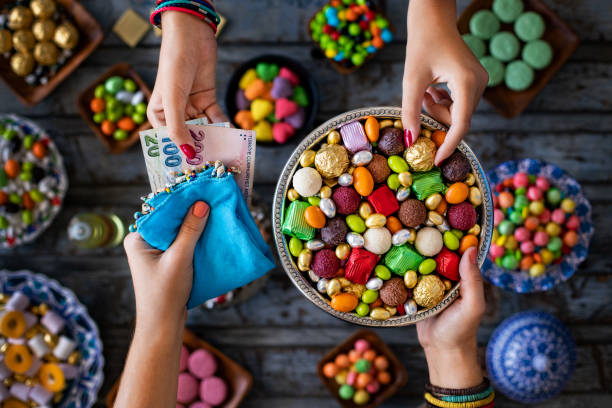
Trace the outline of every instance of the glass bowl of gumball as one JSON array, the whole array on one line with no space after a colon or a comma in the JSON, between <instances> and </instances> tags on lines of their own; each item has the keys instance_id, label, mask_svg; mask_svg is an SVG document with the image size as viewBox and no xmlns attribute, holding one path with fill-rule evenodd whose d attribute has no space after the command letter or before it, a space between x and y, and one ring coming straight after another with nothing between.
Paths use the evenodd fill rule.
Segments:
<instances>
[{"instance_id":1,"label":"glass bowl of gumball","mask_svg":"<svg viewBox=\"0 0 612 408\"><path fill-rule=\"evenodd\" d=\"M0 399L4 407L21 407L88 408L94 404L103 381L103 364L102 345L97 326L72 291L61 286L58 282L43 275L24 270L15 272L2 270L0 274L0 303L3 313L0 319L0 347L3 357L0 367Z\"/></svg>"},{"instance_id":2,"label":"glass bowl of gumball","mask_svg":"<svg viewBox=\"0 0 612 408\"><path fill-rule=\"evenodd\" d=\"M469 247L477 247L479 265L485 261L493 229L493 208L490 190L482 167L472 150L463 141L441 167L434 166L434 157L446 134L446 127L426 115L421 116L422 132L410 147L405 146L400 107L372 107L350 111L330 119L308 135L295 150L282 171L275 193L273 211L273 231L280 260L287 274L300 291L317 306L340 319L367 326L400 326L412 324L440 312L458 296L459 280L458 268L460 257Z\"/></svg>"},{"instance_id":3,"label":"glass bowl of gumball","mask_svg":"<svg viewBox=\"0 0 612 408\"><path fill-rule=\"evenodd\" d=\"M572 276L582 261L586 259L594 228L591 217L591 206L580 184L566 172L553 164L534 159L503 162L488 173L490 185L493 192L494 216L494 229L488 258L483 269L484 276L497 286L520 293L549 290Z\"/></svg>"}]
</instances>

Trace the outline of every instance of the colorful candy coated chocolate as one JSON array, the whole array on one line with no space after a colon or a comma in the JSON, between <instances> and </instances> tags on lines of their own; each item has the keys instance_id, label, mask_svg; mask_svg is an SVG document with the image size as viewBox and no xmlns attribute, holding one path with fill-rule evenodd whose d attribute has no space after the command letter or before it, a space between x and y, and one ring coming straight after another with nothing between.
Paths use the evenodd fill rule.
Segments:
<instances>
[{"instance_id":1,"label":"colorful candy coated chocolate","mask_svg":"<svg viewBox=\"0 0 612 408\"><path fill-rule=\"evenodd\" d=\"M361 196L365 197L369 196L372 192L374 186L374 182L371 173L364 167L357 167L353 173L353 177L354 181L353 184L355 189Z\"/></svg>"}]
</instances>

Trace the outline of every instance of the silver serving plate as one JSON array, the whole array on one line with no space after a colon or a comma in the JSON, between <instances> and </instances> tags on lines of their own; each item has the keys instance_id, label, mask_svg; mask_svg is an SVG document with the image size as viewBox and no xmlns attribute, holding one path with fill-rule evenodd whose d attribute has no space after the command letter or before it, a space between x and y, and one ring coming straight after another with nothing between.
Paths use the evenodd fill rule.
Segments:
<instances>
[{"instance_id":1,"label":"silver serving plate","mask_svg":"<svg viewBox=\"0 0 612 408\"><path fill-rule=\"evenodd\" d=\"M281 173L275 192L273 206L273 232L280 261L286 273L297 288L314 304L328 313L340 319L363 326L382 327L396 327L410 325L435 315L450 305L458 297L460 283L456 284L438 305L430 309L422 310L413 315L394 316L386 320L375 320L367 316L361 317L353 313L340 312L333 309L329 301L313 287L309 280L307 272L303 273L298 270L297 266L289 252L287 240L281 230L286 194L294 173L299 167L299 158L304 151L313 147L322 141L332 129L337 129L344 124L370 116L379 118L400 119L401 115L401 109L397 107L368 107L354 110L341 114L325 122L306 136L293 152ZM482 267L488 253L493 231L493 208L491 191L485 172L476 156L464 141L457 147L466 157L469 161L476 179L476 184L481 190L483 202L481 222L481 232L478 249L478 264ZM427 115L421 114L421 123L423 127L432 130L446 130L448 128Z\"/></svg>"}]
</instances>

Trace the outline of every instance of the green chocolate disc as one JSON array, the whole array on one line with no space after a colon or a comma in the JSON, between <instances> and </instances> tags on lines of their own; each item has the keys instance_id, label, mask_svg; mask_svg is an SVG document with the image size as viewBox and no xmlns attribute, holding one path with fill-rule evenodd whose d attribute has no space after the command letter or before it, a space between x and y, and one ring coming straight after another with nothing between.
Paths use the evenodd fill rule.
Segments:
<instances>
[{"instance_id":1,"label":"green chocolate disc","mask_svg":"<svg viewBox=\"0 0 612 408\"><path fill-rule=\"evenodd\" d=\"M504 64L503 64L498 60L490 56L485 56L479 60L481 64L485 69L488 73L489 79L487 86L489 87L493 87L498 85L504 80L505 70Z\"/></svg>"},{"instance_id":2,"label":"green chocolate disc","mask_svg":"<svg viewBox=\"0 0 612 408\"><path fill-rule=\"evenodd\" d=\"M492 9L495 14L502 22L506 23L510 23L516 20L520 16L523 11L524 7L522 0L494 0L492 7Z\"/></svg>"},{"instance_id":3,"label":"green chocolate disc","mask_svg":"<svg viewBox=\"0 0 612 408\"><path fill-rule=\"evenodd\" d=\"M526 42L532 41L540 38L544 33L546 26L542 17L536 12L529 11L524 13L515 21L514 28L515 32L519 39Z\"/></svg>"},{"instance_id":4,"label":"green chocolate disc","mask_svg":"<svg viewBox=\"0 0 612 408\"><path fill-rule=\"evenodd\" d=\"M493 35L499 31L500 27L500 23L498 19L492 11L488 10L480 10L474 14L470 20L469 25L471 33L477 37L484 40L490 39Z\"/></svg>"},{"instance_id":5,"label":"green chocolate disc","mask_svg":"<svg viewBox=\"0 0 612 408\"><path fill-rule=\"evenodd\" d=\"M463 34L462 37L464 41L473 53L478 59L483 57L486 52L486 46L484 41L474 35L470 34Z\"/></svg>"},{"instance_id":6,"label":"green chocolate disc","mask_svg":"<svg viewBox=\"0 0 612 408\"><path fill-rule=\"evenodd\" d=\"M553 57L553 51L551 46L546 41L540 40L534 40L525 45L522 51L522 59L530 66L535 69L543 69L550 65Z\"/></svg>"},{"instance_id":7,"label":"green chocolate disc","mask_svg":"<svg viewBox=\"0 0 612 408\"><path fill-rule=\"evenodd\" d=\"M512 62L507 65L505 75L505 83L508 88L515 91L522 91L527 89L533 83L534 77L534 72L532 68L523 61L518 60Z\"/></svg>"},{"instance_id":8,"label":"green chocolate disc","mask_svg":"<svg viewBox=\"0 0 612 408\"><path fill-rule=\"evenodd\" d=\"M490 48L490 54L494 57L503 62L508 62L515 59L518 55L520 50L520 43L513 33L505 31L496 34L491 38L489 46Z\"/></svg>"}]
</instances>

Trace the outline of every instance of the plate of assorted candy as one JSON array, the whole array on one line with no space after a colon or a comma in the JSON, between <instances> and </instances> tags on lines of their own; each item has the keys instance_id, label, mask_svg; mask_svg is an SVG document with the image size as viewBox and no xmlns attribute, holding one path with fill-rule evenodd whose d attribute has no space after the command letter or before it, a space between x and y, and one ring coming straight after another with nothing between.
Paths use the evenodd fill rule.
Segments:
<instances>
[{"instance_id":1,"label":"plate of assorted candy","mask_svg":"<svg viewBox=\"0 0 612 408\"><path fill-rule=\"evenodd\" d=\"M311 127L318 109L319 99L317 87L313 79L299 63L289 58L278 55L264 55L250 60L240 66L229 81L226 97L226 108L234 125L243 129L256 131L256 139L259 144L281 145L301 138Z\"/></svg>"},{"instance_id":2,"label":"plate of assorted candy","mask_svg":"<svg viewBox=\"0 0 612 408\"><path fill-rule=\"evenodd\" d=\"M591 218L591 206L579 183L563 170L552 164L534 159L503 162L488 173L491 188L493 192L494 214L494 229L488 258L483 267L483 275L497 286L520 293L549 290L572 276L579 265L586 258L594 229Z\"/></svg>"},{"instance_id":3,"label":"plate of assorted candy","mask_svg":"<svg viewBox=\"0 0 612 408\"><path fill-rule=\"evenodd\" d=\"M89 408L95 403L98 391L103 381L103 365L102 346L97 326L72 291L63 287L56 281L28 271L15 272L3 270L0 274L0 307L2 311L0 318L0 398L4 407L20 407Z\"/></svg>"},{"instance_id":4,"label":"plate of assorted candy","mask_svg":"<svg viewBox=\"0 0 612 408\"><path fill-rule=\"evenodd\" d=\"M68 185L68 181L62 158L57 148L46 132L31 122L14 115L0 115L0 247L9 248L31 242L47 228L60 210Z\"/></svg>"},{"instance_id":5,"label":"plate of assorted candy","mask_svg":"<svg viewBox=\"0 0 612 408\"><path fill-rule=\"evenodd\" d=\"M392 41L394 36L389 21L379 10L371 0L333 0L314 15L309 24L309 33L314 42L319 46L325 57L329 59L336 70L343 74L351 73L361 66L386 44Z\"/></svg>"},{"instance_id":6,"label":"plate of assorted candy","mask_svg":"<svg viewBox=\"0 0 612 408\"><path fill-rule=\"evenodd\" d=\"M372 326L398 326L411 324L437 313L450 304L458 294L460 256L470 247L477 247L480 265L487 255L493 226L493 211L490 190L483 170L472 150L464 142L439 168L434 165L434 157L446 134L446 127L425 115L421 116L422 132L410 148L404 144L404 132L400 119L401 109L392 107L374 107L350 111L329 120L309 134L296 149L285 166L276 189L273 211L273 229L281 263L292 281L307 298L330 314L353 323Z\"/></svg>"}]
</instances>

